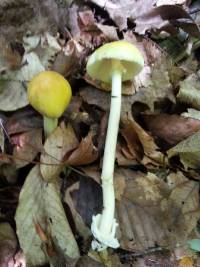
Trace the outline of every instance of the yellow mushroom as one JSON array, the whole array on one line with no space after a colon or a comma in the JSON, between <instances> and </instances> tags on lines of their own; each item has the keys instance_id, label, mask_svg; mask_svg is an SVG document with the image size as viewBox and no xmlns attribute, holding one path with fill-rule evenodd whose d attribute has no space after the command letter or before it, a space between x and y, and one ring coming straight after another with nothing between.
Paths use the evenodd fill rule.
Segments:
<instances>
[{"instance_id":1,"label":"yellow mushroom","mask_svg":"<svg viewBox=\"0 0 200 267\"><path fill-rule=\"evenodd\" d=\"M58 123L58 119L63 113L67 107L71 99L72 93L71 87L67 80L63 76L56 72L52 71L43 71L37 75L29 82L28 87L28 97L30 105L41 114L43 115L44 121L44 128L45 136L47 136L56 128Z\"/></svg>"}]
</instances>

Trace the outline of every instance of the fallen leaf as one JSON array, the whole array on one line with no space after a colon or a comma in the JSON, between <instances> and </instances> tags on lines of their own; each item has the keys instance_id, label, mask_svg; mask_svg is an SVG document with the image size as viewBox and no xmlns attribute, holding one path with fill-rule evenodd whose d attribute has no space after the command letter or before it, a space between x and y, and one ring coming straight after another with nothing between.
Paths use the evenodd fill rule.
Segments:
<instances>
[{"instance_id":1,"label":"fallen leaf","mask_svg":"<svg viewBox=\"0 0 200 267\"><path fill-rule=\"evenodd\" d=\"M149 163L155 165L159 164L163 165L164 161L164 156L159 150L152 136L147 133L141 126L132 119L127 119L127 118L123 121L124 129L126 130L122 130L122 135L125 137L127 145L129 149L129 150L133 156L136 156L137 160L145 165Z\"/></svg>"},{"instance_id":2,"label":"fallen leaf","mask_svg":"<svg viewBox=\"0 0 200 267\"><path fill-rule=\"evenodd\" d=\"M155 136L165 141L172 146L177 144L196 132L200 131L200 121L196 119L189 118L185 118L182 116L174 114L173 115L165 114L145 114L141 116L143 117L148 130Z\"/></svg>"},{"instance_id":3,"label":"fallen leaf","mask_svg":"<svg viewBox=\"0 0 200 267\"><path fill-rule=\"evenodd\" d=\"M63 123L53 131L46 140L44 146L44 151L41 155L40 159L41 163L40 168L42 176L45 181L52 181L56 178L57 180L57 177L63 168L64 167L63 163L63 159L66 154L71 151L75 149L78 145L78 141L73 130L73 129L69 123L66 128L65 123Z\"/></svg>"},{"instance_id":4,"label":"fallen leaf","mask_svg":"<svg viewBox=\"0 0 200 267\"><path fill-rule=\"evenodd\" d=\"M34 266L38 266L47 263L47 254L51 259L51 253L49 256L45 241L41 241L41 237L36 230L36 224L40 225L46 235L52 239L54 251L52 251L53 255L60 253L60 257L64 256L67 261L68 258L75 259L79 257L79 251L74 237L72 233L63 208L61 202L57 184L51 183L46 183L43 179L41 175L39 166L36 164L30 172L20 193L19 202L15 217L17 228L17 233L21 248L22 248L27 260L27 264L31 264Z\"/></svg>"},{"instance_id":5,"label":"fallen leaf","mask_svg":"<svg viewBox=\"0 0 200 267\"><path fill-rule=\"evenodd\" d=\"M63 159L63 163L67 164L68 165L75 166L88 164L94 162L98 157L98 151L96 147L94 146L93 141L92 139L94 134L91 132L89 132L87 136L81 140L81 141L78 147L67 157Z\"/></svg>"}]
</instances>

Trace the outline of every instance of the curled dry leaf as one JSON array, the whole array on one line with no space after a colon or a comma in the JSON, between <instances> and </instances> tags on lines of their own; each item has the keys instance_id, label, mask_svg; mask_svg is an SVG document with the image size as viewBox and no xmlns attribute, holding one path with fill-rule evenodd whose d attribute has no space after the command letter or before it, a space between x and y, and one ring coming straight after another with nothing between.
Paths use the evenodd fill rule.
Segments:
<instances>
[{"instance_id":1,"label":"curled dry leaf","mask_svg":"<svg viewBox=\"0 0 200 267\"><path fill-rule=\"evenodd\" d=\"M89 48L100 46L103 42L107 41L118 40L118 38L117 31L115 27L108 25L104 25L101 20L100 23L98 23L94 13L89 7L84 6L84 9L81 3L75 2L74 2L69 9L69 18L68 22L70 29L70 34L71 32L73 38L78 39L83 43Z\"/></svg>"},{"instance_id":2,"label":"curled dry leaf","mask_svg":"<svg viewBox=\"0 0 200 267\"><path fill-rule=\"evenodd\" d=\"M149 163L155 165L163 165L164 161L164 156L159 150L157 146L154 141L153 137L146 132L145 131L141 126L132 119L127 119L123 121L124 128L121 131L122 136L125 138L129 152L134 156L132 157L137 159L137 160L145 165Z\"/></svg>"},{"instance_id":3,"label":"curled dry leaf","mask_svg":"<svg viewBox=\"0 0 200 267\"><path fill-rule=\"evenodd\" d=\"M14 231L8 223L0 223L0 266L14 266L14 263L13 258L17 248L17 242L16 237ZM12 263L13 265L11 265Z\"/></svg>"},{"instance_id":4,"label":"curled dry leaf","mask_svg":"<svg viewBox=\"0 0 200 267\"><path fill-rule=\"evenodd\" d=\"M21 168L33 161L37 154L42 151L43 146L42 145L42 130L40 129L36 129L34 130L12 136L11 139L12 145L14 145L13 156L13 163L15 164L16 168Z\"/></svg>"},{"instance_id":5,"label":"curled dry leaf","mask_svg":"<svg viewBox=\"0 0 200 267\"><path fill-rule=\"evenodd\" d=\"M56 128L53 132L46 140L44 146L44 151L41 155L41 156L40 160L42 164L40 166L41 173L45 181L53 181L53 179L57 178L63 167L63 159L66 154L71 151L75 149L78 145L78 141L71 125L69 124L68 123L67 128L63 122L59 127Z\"/></svg>"},{"instance_id":6,"label":"curled dry leaf","mask_svg":"<svg viewBox=\"0 0 200 267\"><path fill-rule=\"evenodd\" d=\"M175 115L163 114L144 114L143 117L148 130L155 136L160 138L162 139L172 146L187 138L188 137L198 131L200 131L200 121L196 119L189 118L185 118L182 116L174 114Z\"/></svg>"},{"instance_id":7,"label":"curled dry leaf","mask_svg":"<svg viewBox=\"0 0 200 267\"><path fill-rule=\"evenodd\" d=\"M81 141L78 147L68 156L63 159L63 163L66 163L64 164L75 166L88 164L94 162L98 157L98 151L96 147L94 146L93 141L92 139L94 134L91 132L89 132L87 136L81 140Z\"/></svg>"}]
</instances>

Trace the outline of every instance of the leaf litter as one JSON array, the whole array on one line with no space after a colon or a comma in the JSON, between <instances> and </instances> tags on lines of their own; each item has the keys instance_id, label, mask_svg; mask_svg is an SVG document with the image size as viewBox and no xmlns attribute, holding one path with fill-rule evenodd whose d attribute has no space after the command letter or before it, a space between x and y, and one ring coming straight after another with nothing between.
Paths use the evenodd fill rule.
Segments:
<instances>
[{"instance_id":1,"label":"leaf litter","mask_svg":"<svg viewBox=\"0 0 200 267\"><path fill-rule=\"evenodd\" d=\"M0 193L0 256L3 265L39 266L46 264L53 266L176 266L199 267L199 256L188 249L188 240L199 240L198 223L200 217L199 196L199 89L199 18L198 1L161 1L157 0L139 1L132 0L122 1L59 1L53 0L37 1L33 4L25 0L9 0L0 2L0 107L2 124L0 128ZM85 73L85 65L91 52L102 44L123 38L139 47L145 59L145 67L137 78L123 84L122 109L116 156L116 164L114 184L116 193L116 216L119 224L118 233L121 248L116 251L109 250L106 255L90 251L91 234L90 227L93 214L100 212L102 208L102 191L100 183L100 175L110 101L108 85L90 79ZM28 104L26 89L28 81L36 74L45 69L57 71L69 79L73 89L72 101L54 132L45 141L42 132L42 118Z\"/></svg>"}]
</instances>

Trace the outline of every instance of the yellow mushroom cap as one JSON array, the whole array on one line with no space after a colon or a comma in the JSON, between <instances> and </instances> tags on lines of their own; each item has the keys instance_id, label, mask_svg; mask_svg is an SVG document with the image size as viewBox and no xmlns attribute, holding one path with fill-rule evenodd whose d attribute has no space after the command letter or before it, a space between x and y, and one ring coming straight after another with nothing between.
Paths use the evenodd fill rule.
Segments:
<instances>
[{"instance_id":1,"label":"yellow mushroom cap","mask_svg":"<svg viewBox=\"0 0 200 267\"><path fill-rule=\"evenodd\" d=\"M122 81L130 80L141 71L144 65L144 60L142 55L138 48L132 44L126 41L115 41L110 43L105 44L99 48L90 56L86 66L87 72L92 78L105 82L110 83L112 76L112 60L119 61L124 70L122 74Z\"/></svg>"},{"instance_id":2,"label":"yellow mushroom cap","mask_svg":"<svg viewBox=\"0 0 200 267\"><path fill-rule=\"evenodd\" d=\"M28 87L28 95L29 103L40 113L45 116L52 118L58 118L61 116L68 105L71 99L72 93L71 87L67 80L63 76L56 72L52 71L43 71L37 75L29 82Z\"/></svg>"}]
</instances>

